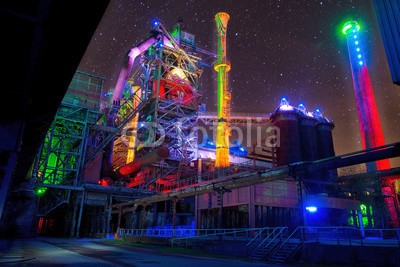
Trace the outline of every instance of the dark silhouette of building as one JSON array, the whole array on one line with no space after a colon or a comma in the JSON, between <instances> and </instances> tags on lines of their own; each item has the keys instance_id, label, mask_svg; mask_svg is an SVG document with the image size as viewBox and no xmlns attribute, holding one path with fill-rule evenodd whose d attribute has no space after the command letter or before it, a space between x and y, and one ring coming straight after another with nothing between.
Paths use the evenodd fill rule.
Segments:
<instances>
[{"instance_id":1,"label":"dark silhouette of building","mask_svg":"<svg viewBox=\"0 0 400 267\"><path fill-rule=\"evenodd\" d=\"M398 0L374 0L373 2L379 25L386 53L388 59L389 67L391 72L393 83L400 85L400 19L399 21L400 13L400 4Z\"/></svg>"},{"instance_id":2,"label":"dark silhouette of building","mask_svg":"<svg viewBox=\"0 0 400 267\"><path fill-rule=\"evenodd\" d=\"M2 74L2 94L0 101L0 231L7 228L6 224L14 219L15 214L4 212L7 201L18 199L20 205L24 205L21 201L25 199L31 199L31 192L24 190L30 170L39 147L53 119L70 82L110 0L90 1L58 1L48 0L18 1L2 1L0 8L0 22L2 30L2 64L6 67ZM12 205L18 205L12 201Z\"/></svg>"}]
</instances>

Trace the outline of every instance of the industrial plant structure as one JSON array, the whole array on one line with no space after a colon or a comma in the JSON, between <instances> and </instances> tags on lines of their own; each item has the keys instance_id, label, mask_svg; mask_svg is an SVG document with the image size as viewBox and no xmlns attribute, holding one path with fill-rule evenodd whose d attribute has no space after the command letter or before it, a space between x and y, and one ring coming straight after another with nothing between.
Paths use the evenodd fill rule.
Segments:
<instances>
[{"instance_id":1,"label":"industrial plant structure","mask_svg":"<svg viewBox=\"0 0 400 267\"><path fill-rule=\"evenodd\" d=\"M26 231L71 236L104 236L121 228L233 228L287 226L292 229L300 225L327 225L357 223L359 219L360 201L337 189L337 166L322 167L315 171L298 171L295 167L335 156L332 137L333 122L322 115L319 110L309 111L301 103L297 108L284 99L271 115L256 118L231 113L229 104L230 96L227 83L227 73L231 67L226 54L226 33L229 14L219 13L215 16L218 32L218 54L199 48L195 42L195 35L182 30L178 22L170 33L159 20L153 23L152 36L127 52L115 87L111 92L104 89L104 78L77 71L41 147L33 167L30 186L35 190L37 202L28 207L26 214L17 224ZM239 144L229 148L229 125L242 125L245 121L276 128L270 137L272 145L256 143L251 153L247 155L247 148ZM202 94L199 81L206 65L202 60L204 56L216 59L214 68L218 73L218 111L216 115L206 112L200 101ZM215 123L217 127L216 142L204 135L200 146L197 128L199 122ZM313 215L318 207L319 216Z\"/></svg>"}]
</instances>

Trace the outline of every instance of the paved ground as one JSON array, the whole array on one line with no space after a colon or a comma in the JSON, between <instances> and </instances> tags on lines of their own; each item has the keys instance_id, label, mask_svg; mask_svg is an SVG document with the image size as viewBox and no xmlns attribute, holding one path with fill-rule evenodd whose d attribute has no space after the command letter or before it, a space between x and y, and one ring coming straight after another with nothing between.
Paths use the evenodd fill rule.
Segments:
<instances>
[{"instance_id":1,"label":"paved ground","mask_svg":"<svg viewBox=\"0 0 400 267\"><path fill-rule=\"evenodd\" d=\"M290 266L286 265L273 264L269 265L264 263L238 259L226 259L207 257L181 255L163 252L147 247L142 248L138 247L129 247L104 243L97 239L72 239L50 238L33 239L15 240L10 250L0 255L0 266L4 265L11 266L97 266L175 266L206 267L219 266L217 267L230 266Z\"/></svg>"}]
</instances>

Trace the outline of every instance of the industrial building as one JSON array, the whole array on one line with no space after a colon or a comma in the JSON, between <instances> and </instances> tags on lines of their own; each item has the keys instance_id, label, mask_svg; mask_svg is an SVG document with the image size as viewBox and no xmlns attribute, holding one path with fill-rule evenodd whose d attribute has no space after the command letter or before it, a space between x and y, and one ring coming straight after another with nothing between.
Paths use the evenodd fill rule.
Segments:
<instances>
[{"instance_id":1,"label":"industrial building","mask_svg":"<svg viewBox=\"0 0 400 267\"><path fill-rule=\"evenodd\" d=\"M284 98L275 110L266 117L246 117L231 113L227 74L231 67L226 54L226 33L229 14L217 13L216 18L218 33L218 53L197 47L194 34L182 30L179 21L170 32L158 20L152 24L152 35L127 53L114 91L104 89L104 78L77 71L74 76L36 157L26 189L33 189L36 195L16 222L20 232L50 235L103 237L122 228L134 229L155 228L240 228L286 226L293 230L299 225L358 225L361 201L337 190L337 167L324 168L311 172L293 172L284 168L295 168L297 163L309 163L335 156L332 137L334 123L322 115L319 110L309 111L301 104L294 107ZM255 122L262 126L275 126L271 144L256 143L250 154L245 152L250 148L237 144L229 146L230 125L240 124L244 121ZM206 112L201 102L202 90L199 85L204 66L203 57L216 58L214 69L218 74L218 111L216 115ZM199 118L217 125L216 142L203 136L203 141L199 141ZM275 171L285 170L273 179L266 179L263 174ZM313 214L317 208L320 215Z\"/></svg>"}]
</instances>

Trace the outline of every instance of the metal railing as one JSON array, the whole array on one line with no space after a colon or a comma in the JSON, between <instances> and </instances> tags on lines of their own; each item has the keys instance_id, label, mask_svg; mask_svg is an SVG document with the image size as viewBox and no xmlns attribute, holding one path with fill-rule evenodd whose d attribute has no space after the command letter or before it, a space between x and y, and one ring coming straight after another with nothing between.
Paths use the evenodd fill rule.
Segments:
<instances>
[{"instance_id":1,"label":"metal railing","mask_svg":"<svg viewBox=\"0 0 400 267\"><path fill-rule=\"evenodd\" d=\"M287 232L288 228L286 227L276 227L274 228L269 228L260 235L259 234L257 238L253 238L247 245L248 256L251 257L260 250L265 251L269 251L271 252L273 248L277 243L282 242L282 239L287 236Z\"/></svg>"},{"instance_id":2,"label":"metal railing","mask_svg":"<svg viewBox=\"0 0 400 267\"><path fill-rule=\"evenodd\" d=\"M186 246L188 242L191 242L196 239L214 239L222 237L226 239L248 241L258 234L258 233L265 228L244 228L234 229L230 228L226 229L202 229L184 228L176 229L166 228L132 229L125 229L121 228L116 232L120 236L139 236L158 237L171 238L171 245Z\"/></svg>"},{"instance_id":3,"label":"metal railing","mask_svg":"<svg viewBox=\"0 0 400 267\"><path fill-rule=\"evenodd\" d=\"M356 228L343 226L344 227L303 227L299 228L303 233L303 240L310 242L324 242L333 243L337 245L351 245L356 241L362 241L362 234L360 230Z\"/></svg>"},{"instance_id":4,"label":"metal railing","mask_svg":"<svg viewBox=\"0 0 400 267\"><path fill-rule=\"evenodd\" d=\"M282 240L274 245L268 253L270 258L277 254L284 252L287 261L299 250L304 242L316 242L335 245L366 246L396 246L400 247L400 229L365 229L364 232L360 229L352 227L341 226L335 227L309 227L299 226L287 237L287 227L244 228L236 229L208 229L176 228L178 229L166 228L132 229L125 229L121 228L116 232L120 236L144 236L153 237L170 238L170 245L187 247L199 244L205 244L216 241L220 242L224 240L238 240L247 242L246 249L249 255L254 254L258 249L267 247L279 238Z\"/></svg>"},{"instance_id":5,"label":"metal railing","mask_svg":"<svg viewBox=\"0 0 400 267\"><path fill-rule=\"evenodd\" d=\"M365 229L364 232L364 237L363 241L369 243L376 243L378 242L373 242L373 240L379 241L380 240L384 241L397 240L397 243L400 248L400 229L398 228L396 229ZM387 243L389 242L385 242L383 243Z\"/></svg>"},{"instance_id":6,"label":"metal railing","mask_svg":"<svg viewBox=\"0 0 400 267\"><path fill-rule=\"evenodd\" d=\"M350 245L373 246L400 246L400 229L368 229L362 230L357 228L351 227L303 227L305 236L304 240L310 242L314 241L316 242L331 243L337 245Z\"/></svg>"},{"instance_id":7,"label":"metal railing","mask_svg":"<svg viewBox=\"0 0 400 267\"><path fill-rule=\"evenodd\" d=\"M256 235L246 244L246 248L249 254L254 248L255 248L267 237L277 228L274 227L264 227L266 228L262 228L257 235Z\"/></svg>"},{"instance_id":8,"label":"metal railing","mask_svg":"<svg viewBox=\"0 0 400 267\"><path fill-rule=\"evenodd\" d=\"M224 241L243 241L247 242L260 232L264 228L243 228L239 229L196 229L196 235L188 237L173 238L169 241L171 246L189 247L193 247L200 244L200 245L213 244L214 242L218 242L222 243Z\"/></svg>"},{"instance_id":9,"label":"metal railing","mask_svg":"<svg viewBox=\"0 0 400 267\"><path fill-rule=\"evenodd\" d=\"M306 242L317 242L325 244L337 245L356 246L400 246L400 229L365 229L364 231L358 228L342 226L334 227L309 227L299 226L278 246L269 254L268 259L272 260L276 257L283 257L282 262L287 262L300 250L303 243Z\"/></svg>"},{"instance_id":10,"label":"metal railing","mask_svg":"<svg viewBox=\"0 0 400 267\"><path fill-rule=\"evenodd\" d=\"M289 261L292 256L300 249L301 244L304 239L304 229L305 227L300 226L295 229L280 245L275 247L270 253L268 256L268 259L271 260L275 255L284 253L284 258L279 261L284 262L285 262Z\"/></svg>"},{"instance_id":11,"label":"metal railing","mask_svg":"<svg viewBox=\"0 0 400 267\"><path fill-rule=\"evenodd\" d=\"M301 226L296 228L284 242L271 253L272 256L280 251L285 250L286 260L287 261L298 251L304 242L317 242L325 244L337 245L364 246L396 246L400 247L400 229L368 229L362 230L357 228L344 226L332 227L303 227Z\"/></svg>"}]
</instances>

